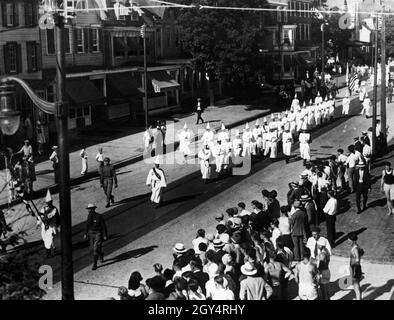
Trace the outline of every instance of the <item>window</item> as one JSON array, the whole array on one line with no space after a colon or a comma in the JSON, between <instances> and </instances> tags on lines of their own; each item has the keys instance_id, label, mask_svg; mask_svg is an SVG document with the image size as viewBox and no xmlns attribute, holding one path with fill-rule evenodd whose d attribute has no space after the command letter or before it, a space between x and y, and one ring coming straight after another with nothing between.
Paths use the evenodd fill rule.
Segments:
<instances>
[{"instance_id":1,"label":"window","mask_svg":"<svg viewBox=\"0 0 394 320\"><path fill-rule=\"evenodd\" d=\"M307 33L307 24L304 24L304 40L308 40Z\"/></svg>"},{"instance_id":2,"label":"window","mask_svg":"<svg viewBox=\"0 0 394 320\"><path fill-rule=\"evenodd\" d=\"M91 41L91 51L94 52L98 52L100 51L99 42L99 29L90 29Z\"/></svg>"},{"instance_id":3,"label":"window","mask_svg":"<svg viewBox=\"0 0 394 320\"><path fill-rule=\"evenodd\" d=\"M77 49L77 53L84 53L84 34L83 29L76 29L76 39Z\"/></svg>"},{"instance_id":4,"label":"window","mask_svg":"<svg viewBox=\"0 0 394 320\"><path fill-rule=\"evenodd\" d=\"M28 67L28 72L35 72L39 70L38 61L39 57L38 56L38 44L35 42L26 42L27 63Z\"/></svg>"},{"instance_id":5,"label":"window","mask_svg":"<svg viewBox=\"0 0 394 320\"><path fill-rule=\"evenodd\" d=\"M63 33L64 37L64 45L63 43L65 53L67 54L71 54L72 53L71 46L71 29L69 28L65 28Z\"/></svg>"},{"instance_id":6,"label":"window","mask_svg":"<svg viewBox=\"0 0 394 320\"><path fill-rule=\"evenodd\" d=\"M3 26L6 27L14 27L18 25L18 6L12 1L8 1L10 2L2 2L1 5L2 14Z\"/></svg>"},{"instance_id":7,"label":"window","mask_svg":"<svg viewBox=\"0 0 394 320\"><path fill-rule=\"evenodd\" d=\"M8 74L14 74L20 72L22 67L21 54L20 52L22 47L15 42L8 42L3 46L4 50L4 65L5 73Z\"/></svg>"},{"instance_id":8,"label":"window","mask_svg":"<svg viewBox=\"0 0 394 320\"><path fill-rule=\"evenodd\" d=\"M281 10L278 10L277 13L277 22L281 22Z\"/></svg>"},{"instance_id":9,"label":"window","mask_svg":"<svg viewBox=\"0 0 394 320\"><path fill-rule=\"evenodd\" d=\"M113 40L113 47L114 57L124 57L125 55L125 47L126 45L124 37L114 37Z\"/></svg>"},{"instance_id":10,"label":"window","mask_svg":"<svg viewBox=\"0 0 394 320\"><path fill-rule=\"evenodd\" d=\"M139 46L139 42L137 37L127 37L127 54L129 57L138 56Z\"/></svg>"},{"instance_id":11,"label":"window","mask_svg":"<svg viewBox=\"0 0 394 320\"><path fill-rule=\"evenodd\" d=\"M291 0L289 2L289 8L290 12L289 15L292 16L293 12L291 11L292 9L292 5L293 1Z\"/></svg>"},{"instance_id":12,"label":"window","mask_svg":"<svg viewBox=\"0 0 394 320\"><path fill-rule=\"evenodd\" d=\"M301 13L300 9L301 11L301 2L297 2L298 5L297 6L298 9L296 10L298 10L297 15L298 16L300 17L302 13Z\"/></svg>"},{"instance_id":13,"label":"window","mask_svg":"<svg viewBox=\"0 0 394 320\"><path fill-rule=\"evenodd\" d=\"M55 40L54 29L47 29L46 32L46 37L47 53L48 55L55 54Z\"/></svg>"},{"instance_id":14,"label":"window","mask_svg":"<svg viewBox=\"0 0 394 320\"><path fill-rule=\"evenodd\" d=\"M36 9L33 3L34 2L30 2L26 1L24 4L24 13L25 25L28 26L32 26L37 24L37 19L35 9Z\"/></svg>"}]
</instances>

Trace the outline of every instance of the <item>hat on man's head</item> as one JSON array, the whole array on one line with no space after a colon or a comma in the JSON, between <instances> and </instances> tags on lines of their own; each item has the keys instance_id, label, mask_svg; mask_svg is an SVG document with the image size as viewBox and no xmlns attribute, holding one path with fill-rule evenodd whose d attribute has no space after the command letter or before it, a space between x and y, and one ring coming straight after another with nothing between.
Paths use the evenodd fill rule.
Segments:
<instances>
[{"instance_id":1,"label":"hat on man's head","mask_svg":"<svg viewBox=\"0 0 394 320\"><path fill-rule=\"evenodd\" d=\"M57 150L58 149L58 145L57 147L56 145L52 147L52 150Z\"/></svg>"},{"instance_id":2,"label":"hat on man's head","mask_svg":"<svg viewBox=\"0 0 394 320\"><path fill-rule=\"evenodd\" d=\"M251 276L255 275L257 274L257 270L253 264L248 261L243 265L241 267L241 271L244 275Z\"/></svg>"},{"instance_id":3,"label":"hat on man's head","mask_svg":"<svg viewBox=\"0 0 394 320\"><path fill-rule=\"evenodd\" d=\"M241 233L239 232L234 232L231 238L232 242L235 243L240 243L242 236L241 238Z\"/></svg>"},{"instance_id":4,"label":"hat on man's head","mask_svg":"<svg viewBox=\"0 0 394 320\"><path fill-rule=\"evenodd\" d=\"M180 243L176 243L173 249L174 252L179 253L185 253L187 251L185 247L184 248L184 244Z\"/></svg>"},{"instance_id":5,"label":"hat on man's head","mask_svg":"<svg viewBox=\"0 0 394 320\"><path fill-rule=\"evenodd\" d=\"M225 243L220 239L215 239L213 242L213 246L216 248L220 248L224 247Z\"/></svg>"},{"instance_id":6,"label":"hat on man's head","mask_svg":"<svg viewBox=\"0 0 394 320\"><path fill-rule=\"evenodd\" d=\"M301 195L300 200L301 202L306 201L310 201L311 199L310 195L306 194L305 195Z\"/></svg>"},{"instance_id":7,"label":"hat on man's head","mask_svg":"<svg viewBox=\"0 0 394 320\"><path fill-rule=\"evenodd\" d=\"M30 143L30 142L27 138L26 140L25 138L24 143Z\"/></svg>"},{"instance_id":8,"label":"hat on man's head","mask_svg":"<svg viewBox=\"0 0 394 320\"><path fill-rule=\"evenodd\" d=\"M51 196L51 193L49 189L47 189L47 192L45 200L46 203L52 202L53 200Z\"/></svg>"},{"instance_id":9,"label":"hat on man's head","mask_svg":"<svg viewBox=\"0 0 394 320\"><path fill-rule=\"evenodd\" d=\"M97 208L97 206L91 203L89 203L86 208L87 209L93 209Z\"/></svg>"},{"instance_id":10,"label":"hat on man's head","mask_svg":"<svg viewBox=\"0 0 394 320\"><path fill-rule=\"evenodd\" d=\"M365 168L366 166L366 164L362 161L360 161L356 166L359 168Z\"/></svg>"},{"instance_id":11,"label":"hat on man's head","mask_svg":"<svg viewBox=\"0 0 394 320\"><path fill-rule=\"evenodd\" d=\"M109 157L105 157L104 160L104 162L110 162L110 158Z\"/></svg>"}]
</instances>

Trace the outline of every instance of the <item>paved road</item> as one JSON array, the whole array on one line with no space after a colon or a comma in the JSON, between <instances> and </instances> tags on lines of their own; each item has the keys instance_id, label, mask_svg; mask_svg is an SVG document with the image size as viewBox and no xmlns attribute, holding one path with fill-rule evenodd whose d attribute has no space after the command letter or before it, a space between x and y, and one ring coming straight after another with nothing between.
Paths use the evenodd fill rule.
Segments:
<instances>
[{"instance_id":1,"label":"paved road","mask_svg":"<svg viewBox=\"0 0 394 320\"><path fill-rule=\"evenodd\" d=\"M133 206L130 202L124 208L106 214L109 219L110 231L113 236L105 245L105 250L109 260L93 274L89 269L90 259L84 255L85 250L76 233L76 269L81 271L76 273L76 298L100 299L117 292L112 286L124 285L131 271L140 270L144 276L152 276L152 263L159 262L166 266L170 265L171 250L173 243L183 241L188 247L197 228L204 227L209 232L214 232L214 217L216 213L223 212L225 208L233 206L241 200L249 204L251 200L260 198L260 192L262 188L275 189L279 192L279 199L283 204L288 181L297 179L302 167L301 161L297 161L285 166L282 161L272 164L262 161L253 166L253 174L246 177L234 177L213 183L208 190L202 185L198 174L191 174L174 183L166 196L167 206L155 211L145 202ZM338 147L345 147L351 143L354 133L358 133L369 125L370 120L360 117L353 117L349 119L343 119L331 126L331 130L316 137L320 132L316 132L312 146L312 156L315 158L333 154ZM370 291L366 297L388 299L392 296L392 285L391 281L392 265L378 265L365 262L365 276L364 287ZM379 232L376 228L370 228L370 231L360 233L360 242L366 251L365 259L369 259L377 254L373 244L369 239L372 234L378 246L384 247L384 254L379 253L378 258L382 259L386 253L394 257L390 244L394 243L392 233ZM348 299L353 296L345 290L339 290L338 284L347 264L347 260L337 257L332 262L334 299ZM337 230L345 233L356 230L352 221L355 214L350 210L339 217ZM360 224L369 226L375 221L376 217L384 211L380 206L367 210L359 219ZM334 254L347 256L347 243L343 242L335 249ZM57 298L59 294L58 287L47 295L48 299ZM387 217L383 223L389 228L393 228L393 220ZM352 109L355 113L361 108L353 103ZM370 201L374 201L373 194ZM147 223L147 219L153 221Z\"/></svg>"}]
</instances>

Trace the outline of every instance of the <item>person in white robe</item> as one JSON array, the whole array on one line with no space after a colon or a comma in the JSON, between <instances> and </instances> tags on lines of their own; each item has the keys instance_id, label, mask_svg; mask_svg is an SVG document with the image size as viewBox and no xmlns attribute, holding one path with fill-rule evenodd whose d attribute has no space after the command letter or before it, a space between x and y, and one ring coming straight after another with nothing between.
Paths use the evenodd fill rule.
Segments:
<instances>
[{"instance_id":1,"label":"person in white robe","mask_svg":"<svg viewBox=\"0 0 394 320\"><path fill-rule=\"evenodd\" d=\"M299 136L300 150L300 155L303 160L304 166L308 160L309 162L311 158L310 155L310 147L309 145L311 141L310 134L311 133L308 133L306 128L305 126Z\"/></svg>"},{"instance_id":2,"label":"person in white robe","mask_svg":"<svg viewBox=\"0 0 394 320\"><path fill-rule=\"evenodd\" d=\"M372 116L372 106L371 101L367 93L365 95L364 101L362 102L363 108L361 111L360 115L364 115L365 113L366 118L368 118Z\"/></svg>"},{"instance_id":3,"label":"person in white robe","mask_svg":"<svg viewBox=\"0 0 394 320\"><path fill-rule=\"evenodd\" d=\"M253 147L253 148L255 151L255 153L261 155L263 151L262 150L263 145L262 134L262 130L259 124L259 122L257 118L255 125L255 127L252 132L254 140Z\"/></svg>"},{"instance_id":4,"label":"person in white robe","mask_svg":"<svg viewBox=\"0 0 394 320\"><path fill-rule=\"evenodd\" d=\"M317 104L319 104L323 102L323 100L321 96L319 90L317 93L317 97L316 95L314 103L315 102Z\"/></svg>"},{"instance_id":5,"label":"person in white robe","mask_svg":"<svg viewBox=\"0 0 394 320\"><path fill-rule=\"evenodd\" d=\"M329 119L331 122L334 118L335 106L335 101L332 96L330 92L328 99L329 113Z\"/></svg>"},{"instance_id":6,"label":"person in white robe","mask_svg":"<svg viewBox=\"0 0 394 320\"><path fill-rule=\"evenodd\" d=\"M83 148L80 153L82 169L81 167L81 175L85 175L88 171L88 155L85 148Z\"/></svg>"},{"instance_id":7,"label":"person in white robe","mask_svg":"<svg viewBox=\"0 0 394 320\"><path fill-rule=\"evenodd\" d=\"M296 116L294 112L290 112L288 116L288 120L290 125L290 132L294 135L296 131Z\"/></svg>"},{"instance_id":8,"label":"person in white robe","mask_svg":"<svg viewBox=\"0 0 394 320\"><path fill-rule=\"evenodd\" d=\"M285 162L288 164L291 156L291 149L293 141L293 138L289 128L286 128L282 135L282 145L283 153L285 156Z\"/></svg>"},{"instance_id":9,"label":"person in white robe","mask_svg":"<svg viewBox=\"0 0 394 320\"><path fill-rule=\"evenodd\" d=\"M38 212L39 216L35 218L37 218L37 227L41 227L41 235L46 251L47 257L53 256L55 252L55 244L54 239L56 235L59 231L60 223L60 217L58 209L53 205L53 201L49 190L48 189L45 201L46 201L46 205Z\"/></svg>"},{"instance_id":10,"label":"person in white robe","mask_svg":"<svg viewBox=\"0 0 394 320\"><path fill-rule=\"evenodd\" d=\"M213 154L215 158L216 172L220 174L222 174L225 156L226 152L226 148L225 143L223 145L221 140L217 140L217 144L214 146L213 150Z\"/></svg>"},{"instance_id":11,"label":"person in white robe","mask_svg":"<svg viewBox=\"0 0 394 320\"><path fill-rule=\"evenodd\" d=\"M316 126L321 126L322 122L322 105L320 104L316 104L315 109L315 122Z\"/></svg>"},{"instance_id":12,"label":"person in white robe","mask_svg":"<svg viewBox=\"0 0 394 320\"><path fill-rule=\"evenodd\" d=\"M153 139L154 141L152 130L152 126L149 126L144 133L143 137L144 153L145 154L151 156L152 151L153 147Z\"/></svg>"},{"instance_id":13,"label":"person in white robe","mask_svg":"<svg viewBox=\"0 0 394 320\"><path fill-rule=\"evenodd\" d=\"M300 102L298 98L297 93L295 93L294 99L292 101L290 109L291 111L298 110L300 106Z\"/></svg>"},{"instance_id":14,"label":"person in white robe","mask_svg":"<svg viewBox=\"0 0 394 320\"><path fill-rule=\"evenodd\" d=\"M315 127L315 116L314 114L315 106L312 104L311 103L308 109L307 118L307 127L311 129Z\"/></svg>"},{"instance_id":15,"label":"person in white robe","mask_svg":"<svg viewBox=\"0 0 394 320\"><path fill-rule=\"evenodd\" d=\"M211 165L213 157L212 152L209 146L206 142L199 151L198 156L200 160L200 169L204 183L208 183L208 180L211 179Z\"/></svg>"},{"instance_id":16,"label":"person in white robe","mask_svg":"<svg viewBox=\"0 0 394 320\"><path fill-rule=\"evenodd\" d=\"M263 124L261 128L262 136L262 151L264 154L267 144L268 139L269 141L269 129L268 122L266 117L264 117L263 122Z\"/></svg>"},{"instance_id":17,"label":"person in white robe","mask_svg":"<svg viewBox=\"0 0 394 320\"><path fill-rule=\"evenodd\" d=\"M213 131L211 130L209 122L208 123L206 129L201 139L202 143L204 144L208 144L210 148L213 148L214 144L214 137L215 135Z\"/></svg>"},{"instance_id":18,"label":"person in white robe","mask_svg":"<svg viewBox=\"0 0 394 320\"><path fill-rule=\"evenodd\" d=\"M240 155L242 152L242 140L240 136L240 131L237 129L235 133L235 136L233 140L232 141L232 149L236 155Z\"/></svg>"},{"instance_id":19,"label":"person in white robe","mask_svg":"<svg viewBox=\"0 0 394 320\"><path fill-rule=\"evenodd\" d=\"M225 141L227 141L228 136L229 138L229 133L224 124L223 122L221 125L221 128L217 135L217 140L222 142L223 145Z\"/></svg>"},{"instance_id":20,"label":"person in white robe","mask_svg":"<svg viewBox=\"0 0 394 320\"><path fill-rule=\"evenodd\" d=\"M323 108L322 119L323 117L322 121L323 123L327 123L329 119L329 106L327 96L326 96L323 103Z\"/></svg>"},{"instance_id":21,"label":"person in white robe","mask_svg":"<svg viewBox=\"0 0 394 320\"><path fill-rule=\"evenodd\" d=\"M183 155L185 162L187 158L187 157L191 155L190 147L191 141L191 133L188 129L186 122L185 124L182 131L179 134L179 139L180 143L179 146L179 150Z\"/></svg>"},{"instance_id":22,"label":"person in white robe","mask_svg":"<svg viewBox=\"0 0 394 320\"><path fill-rule=\"evenodd\" d=\"M226 173L229 169L230 165L230 161L233 151L233 144L231 141L231 140L229 136L226 141L224 143L224 152L225 152L223 164L223 169Z\"/></svg>"},{"instance_id":23,"label":"person in white robe","mask_svg":"<svg viewBox=\"0 0 394 320\"><path fill-rule=\"evenodd\" d=\"M160 159L161 158L157 157L154 164L155 166L151 168L148 174L146 181L146 185L150 186L152 192L151 197L150 199L152 204L155 204L157 209L159 207L162 201L162 197L164 189L167 185L166 178L164 172L160 167Z\"/></svg>"},{"instance_id":24,"label":"person in white robe","mask_svg":"<svg viewBox=\"0 0 394 320\"><path fill-rule=\"evenodd\" d=\"M345 96L342 101L342 115L347 116L349 115L350 102L349 93L347 92L346 91Z\"/></svg>"},{"instance_id":25,"label":"person in white robe","mask_svg":"<svg viewBox=\"0 0 394 320\"><path fill-rule=\"evenodd\" d=\"M253 150L253 136L252 132L249 127L249 125L250 124L246 123L242 138L243 142L243 156L245 156L246 152L247 152L252 155L255 155L255 150Z\"/></svg>"}]
</instances>

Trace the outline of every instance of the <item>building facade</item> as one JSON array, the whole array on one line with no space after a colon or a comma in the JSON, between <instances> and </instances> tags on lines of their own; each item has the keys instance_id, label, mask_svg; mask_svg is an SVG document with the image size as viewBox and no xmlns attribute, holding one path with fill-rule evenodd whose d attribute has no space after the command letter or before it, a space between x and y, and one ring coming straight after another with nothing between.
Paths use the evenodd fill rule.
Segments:
<instances>
[{"instance_id":1,"label":"building facade","mask_svg":"<svg viewBox=\"0 0 394 320\"><path fill-rule=\"evenodd\" d=\"M312 8L312 0L267 0L267 7L278 9L276 12L270 12L265 15L265 25L266 35L264 45L265 56L268 68L266 74L272 76L268 80L280 82L298 80L304 77L306 69L314 65L316 58L316 52L319 46L314 46L311 37L312 14L310 11Z\"/></svg>"}]
</instances>

